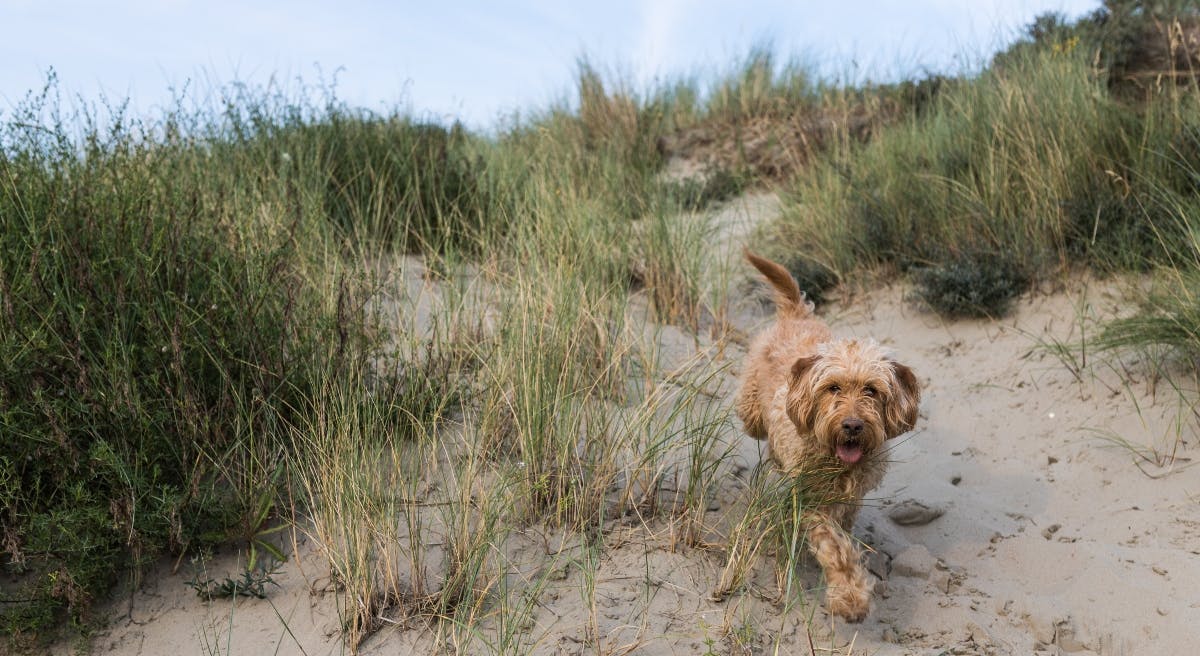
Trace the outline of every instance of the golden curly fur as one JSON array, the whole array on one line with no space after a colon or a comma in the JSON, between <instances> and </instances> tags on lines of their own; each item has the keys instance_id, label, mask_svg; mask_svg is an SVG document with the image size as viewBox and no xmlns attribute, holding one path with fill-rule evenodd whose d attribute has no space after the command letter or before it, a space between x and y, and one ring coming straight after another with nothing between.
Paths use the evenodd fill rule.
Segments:
<instances>
[{"instance_id":1,"label":"golden curly fur","mask_svg":"<svg viewBox=\"0 0 1200 656\"><path fill-rule=\"evenodd\" d=\"M885 472L884 442L914 428L918 414L920 387L912 370L892 359L874 340L835 339L826 324L816 317L792 276L780 265L747 252L746 257L773 286L777 310L776 321L753 340L741 377L742 385L737 398L737 412L748 436L767 440L770 457L783 472L795 476L816 472L835 472L821 477L829 502L809 509L803 518L808 544L823 569L827 586L828 610L850 622L862 621L869 609L871 584L850 531L862 498L880 483Z\"/></svg>"}]
</instances>

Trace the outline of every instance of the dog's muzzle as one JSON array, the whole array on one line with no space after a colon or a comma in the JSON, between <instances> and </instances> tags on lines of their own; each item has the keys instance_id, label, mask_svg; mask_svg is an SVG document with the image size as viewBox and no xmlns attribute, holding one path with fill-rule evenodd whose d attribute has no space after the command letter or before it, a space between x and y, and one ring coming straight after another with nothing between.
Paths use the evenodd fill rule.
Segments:
<instances>
[{"instance_id":1,"label":"dog's muzzle","mask_svg":"<svg viewBox=\"0 0 1200 656\"><path fill-rule=\"evenodd\" d=\"M846 464L855 464L863 457L863 450L860 436L864 428L864 424L861 419L851 417L842 421L842 434L835 449L835 453L839 460Z\"/></svg>"}]
</instances>

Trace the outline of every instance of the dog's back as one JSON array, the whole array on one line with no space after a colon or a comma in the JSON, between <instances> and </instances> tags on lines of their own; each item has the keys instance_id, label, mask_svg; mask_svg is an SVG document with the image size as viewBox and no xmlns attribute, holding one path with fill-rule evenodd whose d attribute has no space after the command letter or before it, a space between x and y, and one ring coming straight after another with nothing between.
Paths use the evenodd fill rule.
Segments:
<instances>
[{"instance_id":1,"label":"dog's back","mask_svg":"<svg viewBox=\"0 0 1200 656\"><path fill-rule=\"evenodd\" d=\"M742 374L742 386L737 399L737 413L742 420L745 432L756 439L765 439L767 435L764 414L779 388L784 385L792 365L800 358L814 354L819 343L830 340L832 336L827 326L813 315L814 305L806 300L796 281L783 266L747 251L744 253L748 261L772 284L776 307L776 322L759 334L752 342Z\"/></svg>"}]
</instances>

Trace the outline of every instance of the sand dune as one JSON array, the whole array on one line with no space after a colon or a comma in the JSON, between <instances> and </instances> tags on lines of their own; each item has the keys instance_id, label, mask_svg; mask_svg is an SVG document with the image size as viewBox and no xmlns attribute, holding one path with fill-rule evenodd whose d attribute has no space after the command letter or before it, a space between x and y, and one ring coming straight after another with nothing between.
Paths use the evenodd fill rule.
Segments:
<instances>
[{"instance_id":1,"label":"sand dune","mask_svg":"<svg viewBox=\"0 0 1200 656\"><path fill-rule=\"evenodd\" d=\"M1079 278L1058 290L1033 293L1005 320L947 322L914 307L898 284L819 309L839 334L876 337L916 370L926 389L919 428L894 444L892 469L861 515L854 533L874 551L869 564L880 581L871 614L862 625L850 625L828 618L814 593L813 604L785 611L766 594L774 586L772 562L765 556L752 574L749 588L717 603L708 599L725 562L720 548L671 550L666 522L614 521L588 594L579 570L560 558L524 627L524 652L546 654L810 653L810 642L821 653L890 654L1193 654L1200 618L1200 491L1192 410L1169 386L1135 363L1092 357L1076 372L1044 346L1055 342L1079 344L1085 322L1123 312L1120 284ZM192 575L186 564L173 574L169 563L149 574L141 590L108 606L111 626L94 637L93 651L108 654L342 654L334 595L320 556L302 536L267 600L202 602L184 582ZM739 434L733 421L723 436L735 450L708 515L714 542L743 497L749 472L762 458L759 444ZM770 196L757 195L729 203L717 217L735 285L744 285L753 271L736 263L736 253L749 228L777 207ZM420 623L382 629L362 646L365 654L427 654L436 636ZM682 359L713 344L708 336L662 326L656 333L667 356ZM770 307L751 294L736 302L728 321L747 334L769 318ZM726 366L712 389L719 399L732 399L742 349L731 342L713 366ZM516 562L562 537L530 528L515 536L510 547ZM208 566L236 570L236 555L226 554ZM811 564L805 582L819 586L819 571ZM1113 443L1125 439L1149 458ZM486 638L468 650L487 654Z\"/></svg>"}]
</instances>

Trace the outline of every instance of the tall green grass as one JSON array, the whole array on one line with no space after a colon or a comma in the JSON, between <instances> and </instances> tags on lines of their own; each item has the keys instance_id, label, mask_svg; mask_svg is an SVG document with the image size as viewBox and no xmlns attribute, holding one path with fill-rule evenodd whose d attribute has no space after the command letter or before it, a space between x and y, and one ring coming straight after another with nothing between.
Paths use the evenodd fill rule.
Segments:
<instances>
[{"instance_id":1,"label":"tall green grass","mask_svg":"<svg viewBox=\"0 0 1200 656\"><path fill-rule=\"evenodd\" d=\"M1162 7L1135 11L1113 4L1073 25L1050 15L1030 26L1029 39L1014 45L977 76L943 81L916 111L890 125L865 144L846 141L789 184L786 215L769 230L800 274L825 271L842 280L852 271L879 269L916 273L917 294L941 313L986 315L998 313L1030 283L1081 265L1103 271L1145 269L1178 260L1187 249L1190 219L1177 210L1194 196L1200 104L1187 77L1169 76L1168 81L1131 99L1117 68L1168 47L1154 27L1173 24Z\"/></svg>"},{"instance_id":2,"label":"tall green grass","mask_svg":"<svg viewBox=\"0 0 1200 656\"><path fill-rule=\"evenodd\" d=\"M719 76L707 91L701 114L704 119L728 122L736 122L766 118L784 118L812 111L822 104L823 82L815 77L810 67L798 59L780 63L774 50L766 43L753 48L727 71Z\"/></svg>"},{"instance_id":3,"label":"tall green grass","mask_svg":"<svg viewBox=\"0 0 1200 656\"><path fill-rule=\"evenodd\" d=\"M1162 218L1150 225L1161 240L1162 256L1154 260L1148 288L1137 300L1137 313L1107 323L1098 337L1096 347L1111 351L1131 350L1136 351L1166 350L1159 353L1175 364L1181 364L1189 371L1194 371L1200 352L1200 230L1200 200L1195 193L1184 194L1160 189L1157 199ZM1193 175L1196 169L1188 169Z\"/></svg>"},{"instance_id":4,"label":"tall green grass","mask_svg":"<svg viewBox=\"0 0 1200 656\"><path fill-rule=\"evenodd\" d=\"M399 246L410 251L440 252L449 247L463 249L478 244L488 213L488 201L480 157L473 137L457 124L448 129L436 124L423 124L402 116L378 117L360 112L336 111L316 122L284 129L283 134L268 137L277 146L311 152L321 160L317 169L327 171L324 201L325 215L345 232Z\"/></svg>"},{"instance_id":5,"label":"tall green grass","mask_svg":"<svg viewBox=\"0 0 1200 656\"><path fill-rule=\"evenodd\" d=\"M171 136L173 124L163 124L161 140L147 127L120 121L105 129L91 126L79 140L72 139L64 126L35 123L37 113L58 110L37 99L5 126L0 195L4 298L0 377L8 568L24 575L21 596L37 601L4 605L7 632L34 630L51 622L56 605L80 612L112 579L117 563L141 563L166 549L195 546L237 523L244 507L214 465L236 445L277 439L277 427L288 422L297 399L307 393L305 352L328 323L306 290L297 243L304 238L303 208L290 206L264 221L257 207L230 194L236 171L213 169L211 151Z\"/></svg>"},{"instance_id":6,"label":"tall green grass","mask_svg":"<svg viewBox=\"0 0 1200 656\"><path fill-rule=\"evenodd\" d=\"M1194 155L1186 146L1200 116L1193 96L1170 93L1148 108L1131 107L1110 96L1104 77L1092 68L1088 52L1052 50L1035 53L951 86L926 111L882 132L868 144L839 151L793 183L786 216L773 228L793 252L843 278L852 270L886 267L906 271L930 271L921 290L933 302L946 285L962 285L954 271L1005 268L1013 273L981 281L999 292L997 302L976 306L960 295L936 308L987 313L1023 290L1021 281L1055 274L1080 263L1104 270L1146 266L1146 261L1163 261L1165 247L1173 249L1180 233L1149 201L1163 190L1184 190L1179 165L1190 166Z\"/></svg>"},{"instance_id":7,"label":"tall green grass","mask_svg":"<svg viewBox=\"0 0 1200 656\"><path fill-rule=\"evenodd\" d=\"M0 130L0 441L5 568L19 583L4 592L2 631L13 636L37 636L65 614L86 623L89 607L125 571L134 572L161 553L194 551L229 539L254 547L257 536L280 510L276 494L288 483L281 467L297 448L292 430L303 423L328 374L360 355L372 338L362 315L361 275L344 266L344 243L435 249L474 241L483 202L462 131L350 112L337 104L322 106L272 90L230 89L222 111L176 108L153 120L128 118L119 108L73 108L58 101L52 79L46 90L20 104Z\"/></svg>"},{"instance_id":8,"label":"tall green grass","mask_svg":"<svg viewBox=\"0 0 1200 656\"><path fill-rule=\"evenodd\" d=\"M1080 237L1075 217L1090 216L1093 206L1074 207L1074 199L1092 192L1092 172L1104 172L1107 151L1095 152L1096 143L1113 133L1114 107L1094 100L1101 87L1081 57L1033 60L1022 70L995 71L943 94L928 114L895 126L862 148L850 148L819 164L813 174L799 177L793 190L794 203L779 229L794 240L805 240L814 259L843 275L854 267L893 264L902 269L946 259L955 253L974 250L1006 250L1030 265L1066 258L1067 245Z\"/></svg>"},{"instance_id":9,"label":"tall green grass","mask_svg":"<svg viewBox=\"0 0 1200 656\"><path fill-rule=\"evenodd\" d=\"M398 432L387 407L405 404L372 394L363 399L354 384L318 396L320 424L300 428L297 439L315 439L297 482L303 487L309 527L345 587L341 607L347 642L353 650L377 628L415 616L431 621L435 643L461 650L472 644L501 653L518 653L526 640L512 618L528 618L537 600L510 585L517 568L508 549L516 527L574 536L589 554L601 549L614 522L630 516L669 521L684 545L699 542L720 459L718 432L728 411L703 393L712 373L711 355L700 355L665 381L657 348L644 337L646 319L691 324L706 303L722 303L702 262L708 235L701 217L675 216L678 205L655 178L661 163L648 138L674 119L666 95L634 96L585 67L580 75L578 113L558 107L514 125L483 153L484 176L497 229L472 247L425 260L422 290L397 297L378 320L400 342L395 357L435 383L426 399L437 417L411 423L412 434ZM438 361L458 353L462 386L440 377ZM540 565L548 572L567 556L551 552ZM368 380L389 368L375 366L361 375ZM647 296L648 317L635 300ZM426 306L425 294L443 301Z\"/></svg>"}]
</instances>

